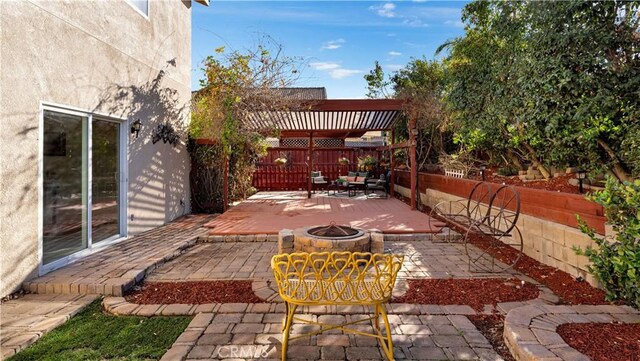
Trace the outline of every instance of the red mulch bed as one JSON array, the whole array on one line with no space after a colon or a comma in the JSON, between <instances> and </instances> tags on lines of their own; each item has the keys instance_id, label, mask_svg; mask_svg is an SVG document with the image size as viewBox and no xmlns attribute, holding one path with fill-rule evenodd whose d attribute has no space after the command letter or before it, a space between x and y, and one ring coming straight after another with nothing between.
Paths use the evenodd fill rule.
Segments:
<instances>
[{"instance_id":1,"label":"red mulch bed","mask_svg":"<svg viewBox=\"0 0 640 361\"><path fill-rule=\"evenodd\" d=\"M393 302L401 303L424 304L453 305L467 305L481 312L486 304L496 305L501 302L524 301L538 298L539 290L535 285L513 278L486 278L484 279L408 279L409 288L405 295L393 300Z\"/></svg>"},{"instance_id":2,"label":"red mulch bed","mask_svg":"<svg viewBox=\"0 0 640 361\"><path fill-rule=\"evenodd\" d=\"M526 255L522 254L521 258L513 268L546 286L566 304L587 304L591 305L606 304L611 304L611 302L605 300L605 293L601 290L591 286L588 282L573 277L569 274L565 272L543 264ZM497 259L509 264L517 255L517 251L509 246L503 245L489 249L488 253ZM495 240L492 241L491 237L479 235L470 236L470 242L481 249L487 249L489 244L496 245ZM439 219L455 230L464 234L466 231L442 219ZM397 193L396 197L406 203L409 203L409 199ZM431 209L428 206L424 208L423 213L430 214ZM621 301L616 303L623 304Z\"/></svg>"},{"instance_id":3,"label":"red mulch bed","mask_svg":"<svg viewBox=\"0 0 640 361\"><path fill-rule=\"evenodd\" d=\"M265 301L255 295L251 287L252 281L248 280L221 280L217 281L200 281L178 282L154 282L144 283L133 292L124 297L129 302L137 304L195 304L218 303L257 303Z\"/></svg>"},{"instance_id":4,"label":"red mulch bed","mask_svg":"<svg viewBox=\"0 0 640 361\"><path fill-rule=\"evenodd\" d=\"M489 342L497 353L506 361L516 361L510 352L504 341L503 335L504 327L504 316L497 314L493 314L491 315L471 315L467 316L469 319L479 331Z\"/></svg>"},{"instance_id":5,"label":"red mulch bed","mask_svg":"<svg viewBox=\"0 0 640 361\"><path fill-rule=\"evenodd\" d=\"M581 323L570 323L558 326L557 333L572 347L591 358L594 361L611 361L638 360L640 356L640 323L630 324Z\"/></svg>"},{"instance_id":6,"label":"red mulch bed","mask_svg":"<svg viewBox=\"0 0 640 361\"><path fill-rule=\"evenodd\" d=\"M514 268L515 269L545 285L566 304L587 304L591 305L604 304L610 304L605 298L605 294L603 291L593 287L588 283L582 280L577 280L567 273L550 266L541 263L528 256L523 255ZM507 263L517 257L517 251L509 246L502 245L489 250L490 253L497 259ZM478 235L470 238L471 243L482 249L487 249L489 242L492 242L492 238L485 236Z\"/></svg>"},{"instance_id":7,"label":"red mulch bed","mask_svg":"<svg viewBox=\"0 0 640 361\"><path fill-rule=\"evenodd\" d=\"M568 183L570 179L576 178L574 174L566 174L558 177L554 177L548 180L524 181L519 179L518 176L503 176L496 174L494 170L488 169L485 172L485 181L502 184L503 183L510 185L525 187L530 188L561 192L566 193L580 194L579 188ZM477 175L470 179L481 180L481 175Z\"/></svg>"}]
</instances>

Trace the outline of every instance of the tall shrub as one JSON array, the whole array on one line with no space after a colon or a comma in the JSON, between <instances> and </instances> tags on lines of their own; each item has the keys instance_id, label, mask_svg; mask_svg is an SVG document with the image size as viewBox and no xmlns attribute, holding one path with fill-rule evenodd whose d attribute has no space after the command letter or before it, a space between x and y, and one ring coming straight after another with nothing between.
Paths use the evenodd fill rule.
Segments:
<instances>
[{"instance_id":1,"label":"tall shrub","mask_svg":"<svg viewBox=\"0 0 640 361\"><path fill-rule=\"evenodd\" d=\"M608 300L621 300L634 307L640 308L640 180L622 183L610 177L604 190L588 196L589 199L603 206L608 222L613 228L615 235L613 239L596 236L594 231L581 221L580 228L585 233L594 241L597 247L588 247L584 250L578 249L578 254L585 254L591 262L589 270L598 280L606 291Z\"/></svg>"},{"instance_id":2,"label":"tall shrub","mask_svg":"<svg viewBox=\"0 0 640 361\"><path fill-rule=\"evenodd\" d=\"M195 175L211 179L205 181L192 179L192 184L210 184L220 187L223 183L223 168L228 161L229 167L229 177L228 188L230 201L244 199L256 190L252 187L252 177L258 159L266 154L266 144L263 136L274 133L275 129L257 129L248 122L251 117L262 116L270 111L285 110L295 110L302 106L298 100L288 98L276 89L290 86L297 77L300 64L298 59L284 56L280 45L266 36L254 50L227 52L224 47L218 48L213 56L209 56L204 60L202 69L204 76L200 81L201 88L194 96L190 137L210 139L213 145L207 151L197 147L191 148L198 151L191 153L196 163L208 164L212 167L210 172L201 172ZM195 200L196 204L209 204L216 199ZM205 192L197 194L213 196L219 192Z\"/></svg>"},{"instance_id":3,"label":"tall shrub","mask_svg":"<svg viewBox=\"0 0 640 361\"><path fill-rule=\"evenodd\" d=\"M621 180L629 180L640 175L640 159L637 151L640 108L638 89L640 85L640 35L640 1L598 1L568 0L551 2L529 1L474 1L464 7L462 19L466 25L465 35L442 45L450 51L445 61L447 77L445 98L452 121L456 127L456 140L464 146L491 154L505 155L517 167L519 158L537 166L545 177L549 177L548 167L570 165L608 172Z\"/></svg>"}]
</instances>

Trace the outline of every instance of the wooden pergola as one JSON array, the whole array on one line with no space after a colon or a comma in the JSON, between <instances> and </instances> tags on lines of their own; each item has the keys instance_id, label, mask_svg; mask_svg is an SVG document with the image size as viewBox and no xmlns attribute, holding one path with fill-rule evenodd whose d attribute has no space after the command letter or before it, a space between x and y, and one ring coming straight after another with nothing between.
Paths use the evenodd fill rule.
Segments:
<instances>
[{"instance_id":1,"label":"wooden pergola","mask_svg":"<svg viewBox=\"0 0 640 361\"><path fill-rule=\"evenodd\" d=\"M294 110L260 111L252 112L245 123L247 127L256 131L267 133L275 130L280 131L280 138L308 138L308 145L309 155L313 155L314 147L314 138L336 138L359 137L369 131L391 131L391 145L376 148L380 151L389 150L391 155L390 163L393 164L393 154L392 150L400 148L409 148L411 168L411 208L416 209L415 199L416 185L416 133L415 129L416 119L409 118L409 141L395 144L395 135L393 131L393 126L401 117L404 101L393 99L324 99L310 101L298 109ZM308 163L308 178L307 187L308 197L311 198L312 186L311 173L313 169L313 156L309 156ZM392 165L391 170L391 189L392 195L394 188L394 170Z\"/></svg>"}]
</instances>

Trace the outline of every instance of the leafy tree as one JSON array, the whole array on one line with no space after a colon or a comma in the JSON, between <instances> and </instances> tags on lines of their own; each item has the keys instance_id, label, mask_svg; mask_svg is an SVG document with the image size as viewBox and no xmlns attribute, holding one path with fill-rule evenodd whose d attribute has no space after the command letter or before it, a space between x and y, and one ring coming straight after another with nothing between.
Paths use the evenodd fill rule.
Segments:
<instances>
[{"instance_id":1,"label":"leafy tree","mask_svg":"<svg viewBox=\"0 0 640 361\"><path fill-rule=\"evenodd\" d=\"M417 164L411 164L419 171L427 164L436 161L443 144L443 132L447 118L441 101L444 82L444 71L441 63L437 61L430 61L424 59L413 59L407 65L385 80L385 75L377 61L374 68L365 78L368 84L369 96L376 96L385 95L389 97L406 100L403 120L396 125L396 134L399 139L408 139L409 123L411 119L415 120L416 138L416 152ZM416 196L419 208L421 202L419 192ZM388 87L392 89L392 93L388 92Z\"/></svg>"},{"instance_id":2,"label":"leafy tree","mask_svg":"<svg viewBox=\"0 0 640 361\"><path fill-rule=\"evenodd\" d=\"M456 127L456 141L465 147L484 151L491 155L505 155L508 160L518 166L520 158L530 161L548 177L547 166L581 165L595 170L604 169L624 180L639 174L637 147L640 69L639 42L639 1L592 2L573 0L560 2L522 2L478 1L468 4L463 10L463 19L467 25L465 35L443 45L441 49L448 48L446 100L452 120Z\"/></svg>"},{"instance_id":3,"label":"leafy tree","mask_svg":"<svg viewBox=\"0 0 640 361\"><path fill-rule=\"evenodd\" d=\"M280 45L266 37L255 50L226 52L224 46L215 50L215 55L207 57L203 63L204 78L200 82L201 88L195 96L189 134L193 138L208 138L221 150L191 152L204 157L203 161L208 164L215 163L217 169L222 169L228 159L230 179L230 200L245 199L253 190L251 183L257 160L266 153L265 133L274 133L276 129L257 129L248 121L259 113L280 110L293 110L301 106L298 101L288 97L276 89L290 86L297 77L300 64L299 59L284 56ZM218 179L223 173L217 171L213 184L221 184Z\"/></svg>"},{"instance_id":4,"label":"leafy tree","mask_svg":"<svg viewBox=\"0 0 640 361\"><path fill-rule=\"evenodd\" d=\"M532 31L530 35L531 50L530 73L532 88L541 98L540 106L531 119L536 128L545 130L552 146L547 147L547 155L550 160L561 163L579 163L595 168L610 170L619 179L629 181L633 160L623 158L623 146L632 129L637 128L640 105L638 94L640 88L639 25L639 2L634 1L586 2L576 0L546 4L532 2L528 4ZM624 164L625 160L631 164Z\"/></svg>"},{"instance_id":5,"label":"leafy tree","mask_svg":"<svg viewBox=\"0 0 640 361\"><path fill-rule=\"evenodd\" d=\"M468 25L464 36L444 44L437 51L449 48L449 54L445 62L447 69L446 101L455 131L454 139L465 151L480 151L501 162L509 162L522 169L521 159L525 159L537 166L547 178L549 173L543 165L535 146L541 141L534 133L530 132L527 120L527 94L520 84L522 77L519 72L525 68L526 50L524 35L526 27L522 20L523 3L499 2L473 2L464 8L463 19Z\"/></svg>"},{"instance_id":6,"label":"leafy tree","mask_svg":"<svg viewBox=\"0 0 640 361\"><path fill-rule=\"evenodd\" d=\"M364 77L367 83L367 88L368 90L367 97L372 98L390 98L391 96L389 93L388 87L390 86L390 81L385 79L385 74L381 66L378 61L374 61L374 68L367 74Z\"/></svg>"}]
</instances>

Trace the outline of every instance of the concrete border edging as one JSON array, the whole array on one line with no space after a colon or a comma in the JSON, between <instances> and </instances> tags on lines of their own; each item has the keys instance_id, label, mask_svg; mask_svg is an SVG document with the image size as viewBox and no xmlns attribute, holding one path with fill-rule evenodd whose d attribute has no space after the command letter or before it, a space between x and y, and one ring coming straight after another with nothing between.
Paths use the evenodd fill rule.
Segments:
<instances>
[{"instance_id":1,"label":"concrete border edging","mask_svg":"<svg viewBox=\"0 0 640 361\"><path fill-rule=\"evenodd\" d=\"M527 305L510 310L505 318L503 336L505 343L517 361L560 361L564 360L579 361L589 361L588 357L568 345L556 331L558 326L567 323L608 323L616 321L623 323L640 322L640 312L628 306L604 305Z\"/></svg>"}]
</instances>

